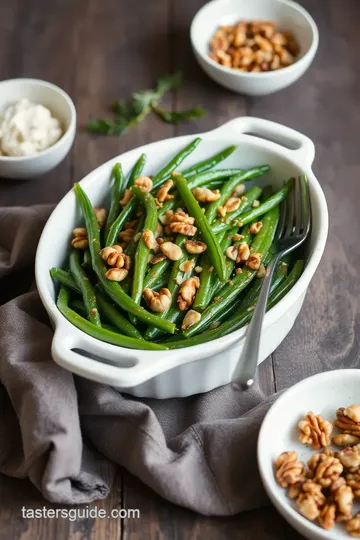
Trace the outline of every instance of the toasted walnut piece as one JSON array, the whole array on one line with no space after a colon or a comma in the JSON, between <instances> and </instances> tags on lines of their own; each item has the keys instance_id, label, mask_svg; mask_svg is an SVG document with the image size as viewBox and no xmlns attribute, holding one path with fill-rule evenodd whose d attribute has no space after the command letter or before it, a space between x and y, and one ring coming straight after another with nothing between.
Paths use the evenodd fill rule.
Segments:
<instances>
[{"instance_id":1,"label":"toasted walnut piece","mask_svg":"<svg viewBox=\"0 0 360 540\"><path fill-rule=\"evenodd\" d=\"M198 277L194 276L185 280L181 285L178 296L177 301L180 310L183 311L189 308L192 304L195 298L196 292L200 285L200 281Z\"/></svg>"},{"instance_id":2,"label":"toasted walnut piece","mask_svg":"<svg viewBox=\"0 0 360 540\"><path fill-rule=\"evenodd\" d=\"M360 423L360 405L358 405L354 404L344 409L343 412L344 416L350 418L353 422Z\"/></svg>"},{"instance_id":3,"label":"toasted walnut piece","mask_svg":"<svg viewBox=\"0 0 360 540\"><path fill-rule=\"evenodd\" d=\"M232 241L236 242L242 240L244 237L244 235L240 234L235 234L234 236L233 234Z\"/></svg>"},{"instance_id":4,"label":"toasted walnut piece","mask_svg":"<svg viewBox=\"0 0 360 540\"><path fill-rule=\"evenodd\" d=\"M289 486L287 493L288 497L292 500L294 500L298 498L298 497L302 492L302 487L305 481L306 480L302 479L300 480L294 484Z\"/></svg>"},{"instance_id":5,"label":"toasted walnut piece","mask_svg":"<svg viewBox=\"0 0 360 540\"><path fill-rule=\"evenodd\" d=\"M263 224L261 221L257 221L259 222L255 222L250 225L249 232L252 234L257 234L260 230L262 228Z\"/></svg>"},{"instance_id":6,"label":"toasted walnut piece","mask_svg":"<svg viewBox=\"0 0 360 540\"><path fill-rule=\"evenodd\" d=\"M199 254L205 252L207 248L207 244L203 242L195 240L186 240L185 243L185 247L188 253L193 254Z\"/></svg>"},{"instance_id":7,"label":"toasted walnut piece","mask_svg":"<svg viewBox=\"0 0 360 540\"><path fill-rule=\"evenodd\" d=\"M338 458L330 457L326 456L320 458L318 464L315 469L312 469L313 473L313 481L317 482L323 487L329 487L341 474L343 470L343 466ZM311 471L310 463L311 459L315 457L313 455L308 464ZM318 456L322 456L319 453Z\"/></svg>"},{"instance_id":8,"label":"toasted walnut piece","mask_svg":"<svg viewBox=\"0 0 360 540\"><path fill-rule=\"evenodd\" d=\"M160 245L160 249L165 256L171 260L175 261L180 259L183 255L183 253L180 247L173 243L168 241Z\"/></svg>"},{"instance_id":9,"label":"toasted walnut piece","mask_svg":"<svg viewBox=\"0 0 360 540\"><path fill-rule=\"evenodd\" d=\"M125 230L120 232L118 235L119 240L120 240L125 243L129 243L133 238L135 234L135 230L131 229L127 229Z\"/></svg>"},{"instance_id":10,"label":"toasted walnut piece","mask_svg":"<svg viewBox=\"0 0 360 540\"><path fill-rule=\"evenodd\" d=\"M110 266L118 268L121 268L125 266L125 256L122 247L118 245L115 245L110 247L106 247L100 251L100 255L107 263Z\"/></svg>"},{"instance_id":11,"label":"toasted walnut piece","mask_svg":"<svg viewBox=\"0 0 360 540\"><path fill-rule=\"evenodd\" d=\"M175 279L174 277L174 280L177 285L181 285L185 279L183 276L177 275Z\"/></svg>"},{"instance_id":12,"label":"toasted walnut piece","mask_svg":"<svg viewBox=\"0 0 360 540\"><path fill-rule=\"evenodd\" d=\"M170 227L170 231L173 233L182 234L185 236L195 236L198 229L194 226L183 222L172 222L169 227Z\"/></svg>"},{"instance_id":13,"label":"toasted walnut piece","mask_svg":"<svg viewBox=\"0 0 360 540\"><path fill-rule=\"evenodd\" d=\"M314 498L310 494L306 493L301 493L296 501L300 513L308 520L313 521L320 516L320 510Z\"/></svg>"},{"instance_id":14,"label":"toasted walnut piece","mask_svg":"<svg viewBox=\"0 0 360 540\"><path fill-rule=\"evenodd\" d=\"M360 471L353 473L348 473L345 478L346 478L346 482L348 486L352 488L353 493L355 497L360 498Z\"/></svg>"},{"instance_id":15,"label":"toasted walnut piece","mask_svg":"<svg viewBox=\"0 0 360 540\"><path fill-rule=\"evenodd\" d=\"M191 309L186 314L182 322L181 328L184 332L186 330L201 320L201 314L196 311Z\"/></svg>"},{"instance_id":16,"label":"toasted walnut piece","mask_svg":"<svg viewBox=\"0 0 360 540\"><path fill-rule=\"evenodd\" d=\"M336 456L340 461L344 467L350 469L350 472L355 472L360 466L360 456L359 449L355 446L353 447L347 447L340 451L336 453Z\"/></svg>"},{"instance_id":17,"label":"toasted walnut piece","mask_svg":"<svg viewBox=\"0 0 360 540\"><path fill-rule=\"evenodd\" d=\"M260 203L260 201L258 200L254 200L252 204L252 207L256 208L259 207Z\"/></svg>"},{"instance_id":18,"label":"toasted walnut piece","mask_svg":"<svg viewBox=\"0 0 360 540\"><path fill-rule=\"evenodd\" d=\"M236 197L230 197L226 202L224 206L226 213L228 213L237 210L239 207L241 202L240 198Z\"/></svg>"},{"instance_id":19,"label":"toasted walnut piece","mask_svg":"<svg viewBox=\"0 0 360 540\"><path fill-rule=\"evenodd\" d=\"M236 268L235 271L236 276L237 275L242 273L242 268Z\"/></svg>"},{"instance_id":20,"label":"toasted walnut piece","mask_svg":"<svg viewBox=\"0 0 360 540\"><path fill-rule=\"evenodd\" d=\"M229 246L226 250L225 253L228 258L234 261L236 261L238 257L239 252L239 248L237 246L231 245L233 246Z\"/></svg>"},{"instance_id":21,"label":"toasted walnut piece","mask_svg":"<svg viewBox=\"0 0 360 540\"><path fill-rule=\"evenodd\" d=\"M174 198L174 196L169 194L170 189L172 188L174 184L173 180L170 179L165 182L159 189L156 197L159 202L163 202Z\"/></svg>"},{"instance_id":22,"label":"toasted walnut piece","mask_svg":"<svg viewBox=\"0 0 360 540\"><path fill-rule=\"evenodd\" d=\"M248 260L250 256L250 249L247 243L245 242L241 242L238 247L238 251L237 262L244 262Z\"/></svg>"},{"instance_id":23,"label":"toasted walnut piece","mask_svg":"<svg viewBox=\"0 0 360 540\"><path fill-rule=\"evenodd\" d=\"M157 223L155 233L154 232L155 239L159 239L158 238L163 236L164 232L163 226L159 223Z\"/></svg>"},{"instance_id":24,"label":"toasted walnut piece","mask_svg":"<svg viewBox=\"0 0 360 540\"><path fill-rule=\"evenodd\" d=\"M287 66L293 64L294 62L294 56L285 48L280 46L276 46L275 49L278 54L280 58L280 61L283 66Z\"/></svg>"},{"instance_id":25,"label":"toasted walnut piece","mask_svg":"<svg viewBox=\"0 0 360 540\"><path fill-rule=\"evenodd\" d=\"M119 202L119 203L121 206L125 206L130 200L133 196L131 189L125 189L123 196L123 197Z\"/></svg>"},{"instance_id":26,"label":"toasted walnut piece","mask_svg":"<svg viewBox=\"0 0 360 540\"><path fill-rule=\"evenodd\" d=\"M337 434L339 435L335 435L332 439L333 444L340 447L344 447L357 444L360 443L360 437L354 436L350 434Z\"/></svg>"},{"instance_id":27,"label":"toasted walnut piece","mask_svg":"<svg viewBox=\"0 0 360 540\"><path fill-rule=\"evenodd\" d=\"M142 234L143 233L139 232L135 234L134 239L135 242L138 242L142 236Z\"/></svg>"},{"instance_id":28,"label":"toasted walnut piece","mask_svg":"<svg viewBox=\"0 0 360 540\"><path fill-rule=\"evenodd\" d=\"M226 209L225 207L220 205L217 210L218 214L222 217L225 217L226 215Z\"/></svg>"},{"instance_id":29,"label":"toasted walnut piece","mask_svg":"<svg viewBox=\"0 0 360 540\"><path fill-rule=\"evenodd\" d=\"M94 212L99 225L100 229L103 228L106 222L107 216L107 210L99 206L94 206Z\"/></svg>"},{"instance_id":30,"label":"toasted walnut piece","mask_svg":"<svg viewBox=\"0 0 360 540\"><path fill-rule=\"evenodd\" d=\"M105 275L109 280L118 282L122 281L126 278L128 274L128 270L124 268L112 268L107 271Z\"/></svg>"},{"instance_id":31,"label":"toasted walnut piece","mask_svg":"<svg viewBox=\"0 0 360 540\"><path fill-rule=\"evenodd\" d=\"M134 184L134 185L138 187L144 192L148 192L152 191L153 183L150 177L146 176L140 176L135 179Z\"/></svg>"},{"instance_id":32,"label":"toasted walnut piece","mask_svg":"<svg viewBox=\"0 0 360 540\"><path fill-rule=\"evenodd\" d=\"M138 221L137 219L134 220L126 222L124 226L124 230L129 229L135 229L137 225Z\"/></svg>"},{"instance_id":33,"label":"toasted walnut piece","mask_svg":"<svg viewBox=\"0 0 360 540\"><path fill-rule=\"evenodd\" d=\"M335 425L340 428L343 432L351 434L355 436L360 436L360 423L355 422L350 418L345 416L344 413L345 408L341 408L336 411L337 418L335 422Z\"/></svg>"},{"instance_id":34,"label":"toasted walnut piece","mask_svg":"<svg viewBox=\"0 0 360 540\"><path fill-rule=\"evenodd\" d=\"M193 194L195 198L198 202L206 203L215 201L219 199L220 197L220 191L217 189L215 190L211 190L205 187L198 187L193 190Z\"/></svg>"},{"instance_id":35,"label":"toasted walnut piece","mask_svg":"<svg viewBox=\"0 0 360 540\"><path fill-rule=\"evenodd\" d=\"M328 530L332 529L335 525L336 508L336 504L334 503L328 503L323 507L320 513L318 520L320 526L324 529Z\"/></svg>"},{"instance_id":36,"label":"toasted walnut piece","mask_svg":"<svg viewBox=\"0 0 360 540\"><path fill-rule=\"evenodd\" d=\"M341 514L341 518L337 521L342 521L347 518L351 518L354 496L353 492L350 486L346 485L341 485L334 493L334 499L337 505L338 511Z\"/></svg>"},{"instance_id":37,"label":"toasted walnut piece","mask_svg":"<svg viewBox=\"0 0 360 540\"><path fill-rule=\"evenodd\" d=\"M239 197L245 193L246 187L244 183L239 183L234 189L232 195L234 197Z\"/></svg>"},{"instance_id":38,"label":"toasted walnut piece","mask_svg":"<svg viewBox=\"0 0 360 540\"><path fill-rule=\"evenodd\" d=\"M171 210L169 210L159 217L160 222L164 225L167 225L171 223L174 215L174 212Z\"/></svg>"},{"instance_id":39,"label":"toasted walnut piece","mask_svg":"<svg viewBox=\"0 0 360 540\"><path fill-rule=\"evenodd\" d=\"M84 227L77 227L79 228L74 228L72 232L74 237L71 242L72 246L76 249L85 249L88 247L89 243L88 244L87 229Z\"/></svg>"},{"instance_id":40,"label":"toasted walnut piece","mask_svg":"<svg viewBox=\"0 0 360 540\"><path fill-rule=\"evenodd\" d=\"M158 313L163 312L169 308L171 304L171 295L170 291L166 288L162 288L159 292L154 291L146 287L143 292L144 299L151 310Z\"/></svg>"},{"instance_id":41,"label":"toasted walnut piece","mask_svg":"<svg viewBox=\"0 0 360 540\"><path fill-rule=\"evenodd\" d=\"M305 468L303 463L297 461L297 452L293 451L291 452L284 452L276 459L275 465L277 468L276 477L280 486L286 488L291 485L296 483L304 476Z\"/></svg>"},{"instance_id":42,"label":"toasted walnut piece","mask_svg":"<svg viewBox=\"0 0 360 540\"><path fill-rule=\"evenodd\" d=\"M355 516L346 522L346 528L349 535L353 537L360 538L360 512L358 512Z\"/></svg>"},{"instance_id":43,"label":"toasted walnut piece","mask_svg":"<svg viewBox=\"0 0 360 540\"><path fill-rule=\"evenodd\" d=\"M172 223L181 222L191 225L195 224L195 218L191 216L190 216L180 208L179 207L173 215L171 221Z\"/></svg>"},{"instance_id":44,"label":"toasted walnut piece","mask_svg":"<svg viewBox=\"0 0 360 540\"><path fill-rule=\"evenodd\" d=\"M185 261L179 265L179 270L184 272L187 273L191 272L195 265L195 261L190 259L190 260Z\"/></svg>"},{"instance_id":45,"label":"toasted walnut piece","mask_svg":"<svg viewBox=\"0 0 360 540\"><path fill-rule=\"evenodd\" d=\"M143 233L143 237L145 244L148 249L154 249L156 245L157 247L158 245L156 241L155 242L155 237L153 232L149 229L144 229Z\"/></svg>"},{"instance_id":46,"label":"toasted walnut piece","mask_svg":"<svg viewBox=\"0 0 360 540\"><path fill-rule=\"evenodd\" d=\"M334 426L329 422L323 419L320 415L316 415L310 411L303 420L298 423L298 427L300 430L299 440L304 444L311 444L313 449L317 450L330 445L330 436Z\"/></svg>"},{"instance_id":47,"label":"toasted walnut piece","mask_svg":"<svg viewBox=\"0 0 360 540\"><path fill-rule=\"evenodd\" d=\"M259 253L251 253L245 264L250 268L253 270L259 270L261 262L261 254Z\"/></svg>"},{"instance_id":48,"label":"toasted walnut piece","mask_svg":"<svg viewBox=\"0 0 360 540\"><path fill-rule=\"evenodd\" d=\"M281 65L280 57L278 54L274 54L273 58L270 65L270 69L272 70L276 70L280 69Z\"/></svg>"},{"instance_id":49,"label":"toasted walnut piece","mask_svg":"<svg viewBox=\"0 0 360 540\"><path fill-rule=\"evenodd\" d=\"M264 265L262 264L261 264L258 271L257 270L256 277L260 279L261 279L265 277L266 275L266 269Z\"/></svg>"},{"instance_id":50,"label":"toasted walnut piece","mask_svg":"<svg viewBox=\"0 0 360 540\"><path fill-rule=\"evenodd\" d=\"M153 257L150 262L153 266L154 265L158 263L161 262L166 259L165 255L159 255L154 257Z\"/></svg>"}]
</instances>

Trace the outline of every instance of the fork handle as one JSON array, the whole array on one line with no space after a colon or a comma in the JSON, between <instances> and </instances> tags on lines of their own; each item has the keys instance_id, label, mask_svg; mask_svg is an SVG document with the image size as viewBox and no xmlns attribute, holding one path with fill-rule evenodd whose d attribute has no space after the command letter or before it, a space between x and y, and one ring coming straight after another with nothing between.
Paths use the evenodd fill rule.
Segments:
<instances>
[{"instance_id":1,"label":"fork handle","mask_svg":"<svg viewBox=\"0 0 360 540\"><path fill-rule=\"evenodd\" d=\"M246 334L244 346L237 364L232 375L232 382L242 385L249 388L253 385L258 362L260 341L263 319L266 311L266 307L274 271L281 255L277 255L268 267L261 289L259 297L250 323ZM244 358L244 362L240 361Z\"/></svg>"}]
</instances>

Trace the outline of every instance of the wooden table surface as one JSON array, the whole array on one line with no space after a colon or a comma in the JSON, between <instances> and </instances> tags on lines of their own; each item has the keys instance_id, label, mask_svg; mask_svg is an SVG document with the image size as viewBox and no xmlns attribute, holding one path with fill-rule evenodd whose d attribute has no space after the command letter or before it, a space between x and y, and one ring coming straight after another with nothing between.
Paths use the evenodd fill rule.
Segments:
<instances>
[{"instance_id":1,"label":"wooden table surface","mask_svg":"<svg viewBox=\"0 0 360 540\"><path fill-rule=\"evenodd\" d=\"M74 182L111 157L142 144L180 134L202 132L240 115L253 115L281 122L307 134L316 144L315 172L325 190L330 212L330 232L326 250L297 322L287 338L271 357L261 365L260 376L264 389L280 390L318 371L359 366L359 343L360 249L358 239L360 227L360 154L359 143L360 115L359 96L360 0L301 0L319 25L320 47L313 65L301 80L291 87L275 95L254 99L234 95L211 82L196 66L189 43L189 24L195 13L204 2L200 0L138 0L132 3L118 0L0 0L0 79L24 76L43 78L60 85L72 96L77 107L79 126L73 151L56 170L30 182L0 181L0 205L26 205L59 201ZM232 538L245 540L296 539L300 538L271 507L229 518L206 518L164 501L126 472L120 470L109 499L96 503L99 508L139 508L141 519L80 520L75 522L63 519L43 520L26 520L21 518L21 508L57 507L46 502L29 482L2 477L0 487L0 540L36 539L40 540L71 539L115 540L120 539L183 540ZM84 126L91 115L106 113L106 105L116 98L153 85L155 76L182 69L186 77L186 86L164 102L177 110L200 103L208 109L208 115L203 119L177 127L167 126L152 116L125 137L97 137L87 134ZM297 372L288 370L287 360L290 355L298 357ZM8 294L17 292L10 287Z\"/></svg>"}]
</instances>

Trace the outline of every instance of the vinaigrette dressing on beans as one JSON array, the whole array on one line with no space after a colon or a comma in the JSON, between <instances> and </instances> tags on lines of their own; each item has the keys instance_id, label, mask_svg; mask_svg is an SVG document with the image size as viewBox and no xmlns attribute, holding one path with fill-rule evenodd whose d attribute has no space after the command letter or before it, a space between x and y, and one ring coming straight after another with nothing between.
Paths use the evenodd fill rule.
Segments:
<instances>
[{"instance_id":1,"label":"vinaigrette dressing on beans","mask_svg":"<svg viewBox=\"0 0 360 540\"><path fill-rule=\"evenodd\" d=\"M3 113L0 113L0 155L12 157L21 157L34 155L49 148L59 140L63 134L62 128L58 119L52 116L51 111L42 105L33 103L27 99L20 99L22 100L8 106Z\"/></svg>"}]
</instances>

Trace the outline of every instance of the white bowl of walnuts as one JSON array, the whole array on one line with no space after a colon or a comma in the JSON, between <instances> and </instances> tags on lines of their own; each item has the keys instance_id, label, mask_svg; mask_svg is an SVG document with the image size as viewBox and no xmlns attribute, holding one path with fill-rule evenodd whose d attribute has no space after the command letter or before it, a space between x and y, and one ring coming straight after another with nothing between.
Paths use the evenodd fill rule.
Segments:
<instances>
[{"instance_id":1,"label":"white bowl of walnuts","mask_svg":"<svg viewBox=\"0 0 360 540\"><path fill-rule=\"evenodd\" d=\"M302 381L285 392L273 405L264 419L259 435L258 444L258 465L263 483L271 501L288 522L304 537L313 540L327 539L336 540L354 537L360 539L360 371L353 369L332 371L319 374Z\"/></svg>"},{"instance_id":2,"label":"white bowl of walnuts","mask_svg":"<svg viewBox=\"0 0 360 540\"><path fill-rule=\"evenodd\" d=\"M301 5L289 0L213 0L200 9L193 20L190 33L193 50L198 62L204 71L215 81L225 87L238 93L250 95L264 95L272 93L289 86L302 76L312 62L318 47L319 38L317 26L309 13Z\"/></svg>"}]
</instances>

